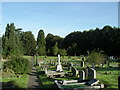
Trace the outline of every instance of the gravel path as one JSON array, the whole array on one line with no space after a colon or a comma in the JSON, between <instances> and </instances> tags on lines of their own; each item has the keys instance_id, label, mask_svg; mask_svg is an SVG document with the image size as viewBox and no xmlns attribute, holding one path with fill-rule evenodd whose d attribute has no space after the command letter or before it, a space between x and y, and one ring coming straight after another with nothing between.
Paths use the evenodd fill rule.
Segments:
<instances>
[{"instance_id":1,"label":"gravel path","mask_svg":"<svg viewBox=\"0 0 120 90\"><path fill-rule=\"evenodd\" d=\"M41 89L40 85L38 81L36 68L33 66L30 74L29 75L29 79L28 86L27 90L32 89L38 90L42 90L42 87ZM34 59L34 57L32 57L32 62Z\"/></svg>"}]
</instances>

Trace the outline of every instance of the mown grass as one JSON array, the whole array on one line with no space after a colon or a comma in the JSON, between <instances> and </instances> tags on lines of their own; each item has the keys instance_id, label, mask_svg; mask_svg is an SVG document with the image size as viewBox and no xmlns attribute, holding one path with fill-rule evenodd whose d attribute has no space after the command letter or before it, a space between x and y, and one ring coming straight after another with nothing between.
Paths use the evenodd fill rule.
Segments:
<instances>
[{"instance_id":1,"label":"mown grass","mask_svg":"<svg viewBox=\"0 0 120 90\"><path fill-rule=\"evenodd\" d=\"M43 89L44 88L55 88L54 81L53 79L48 78L44 75L39 75L39 79L41 83Z\"/></svg>"},{"instance_id":2,"label":"mown grass","mask_svg":"<svg viewBox=\"0 0 120 90\"><path fill-rule=\"evenodd\" d=\"M23 58L25 58L29 60L31 60L31 56L23 56Z\"/></svg>"},{"instance_id":3,"label":"mown grass","mask_svg":"<svg viewBox=\"0 0 120 90\"><path fill-rule=\"evenodd\" d=\"M27 88L28 83L29 75L25 74L20 77L21 78L14 77L2 78L2 82L10 82L11 81L15 83L13 84L19 88L24 88L22 89Z\"/></svg>"},{"instance_id":4,"label":"mown grass","mask_svg":"<svg viewBox=\"0 0 120 90\"><path fill-rule=\"evenodd\" d=\"M117 88L118 86L118 82L117 78L118 80L118 75L97 75L97 79L100 80L101 83L105 84L105 87L108 88Z\"/></svg>"},{"instance_id":5,"label":"mown grass","mask_svg":"<svg viewBox=\"0 0 120 90\"><path fill-rule=\"evenodd\" d=\"M120 74L120 68L116 67L117 68L113 67L109 68L111 67L104 67L102 68L98 68L96 69L97 73L97 79L99 79L101 83L105 84L106 88L118 88L118 77Z\"/></svg>"}]
</instances>

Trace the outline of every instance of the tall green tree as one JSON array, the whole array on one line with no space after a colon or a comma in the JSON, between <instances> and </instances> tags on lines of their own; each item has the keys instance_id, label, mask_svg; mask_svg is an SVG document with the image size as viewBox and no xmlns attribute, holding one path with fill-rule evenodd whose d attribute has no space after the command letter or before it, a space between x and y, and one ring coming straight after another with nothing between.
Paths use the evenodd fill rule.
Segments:
<instances>
[{"instance_id":1,"label":"tall green tree","mask_svg":"<svg viewBox=\"0 0 120 90\"><path fill-rule=\"evenodd\" d=\"M46 43L44 32L43 30L40 30L38 33L37 41L38 53L40 56L45 55L46 55L46 45L45 47Z\"/></svg>"},{"instance_id":2,"label":"tall green tree","mask_svg":"<svg viewBox=\"0 0 120 90\"><path fill-rule=\"evenodd\" d=\"M34 36L31 31L26 31L28 32L23 32L21 35L21 39L24 51L24 54L27 55L34 55L35 54L36 46L36 42Z\"/></svg>"},{"instance_id":3,"label":"tall green tree","mask_svg":"<svg viewBox=\"0 0 120 90\"><path fill-rule=\"evenodd\" d=\"M87 61L90 63L100 64L104 62L105 61L105 57L106 57L104 53L102 52L104 51L93 51L89 53L88 52L88 56Z\"/></svg>"},{"instance_id":4,"label":"tall green tree","mask_svg":"<svg viewBox=\"0 0 120 90\"><path fill-rule=\"evenodd\" d=\"M52 56L53 55L57 55L59 50L57 42L55 44L51 49Z\"/></svg>"},{"instance_id":5,"label":"tall green tree","mask_svg":"<svg viewBox=\"0 0 120 90\"><path fill-rule=\"evenodd\" d=\"M14 25L14 23L10 23L12 24L7 24L6 28L5 35L3 35L2 40L2 46L3 50L2 54L6 57L6 56L17 55L21 55L23 50L20 39L16 31L16 29Z\"/></svg>"},{"instance_id":6,"label":"tall green tree","mask_svg":"<svg viewBox=\"0 0 120 90\"><path fill-rule=\"evenodd\" d=\"M50 53L51 47L53 47L57 41L58 47L59 48L61 48L61 46L63 39L62 37L54 35L49 33L46 37L46 47L47 55L52 55L51 51Z\"/></svg>"},{"instance_id":7,"label":"tall green tree","mask_svg":"<svg viewBox=\"0 0 120 90\"><path fill-rule=\"evenodd\" d=\"M59 49L59 54L62 56L66 56L67 55L67 51L64 49Z\"/></svg>"}]
</instances>

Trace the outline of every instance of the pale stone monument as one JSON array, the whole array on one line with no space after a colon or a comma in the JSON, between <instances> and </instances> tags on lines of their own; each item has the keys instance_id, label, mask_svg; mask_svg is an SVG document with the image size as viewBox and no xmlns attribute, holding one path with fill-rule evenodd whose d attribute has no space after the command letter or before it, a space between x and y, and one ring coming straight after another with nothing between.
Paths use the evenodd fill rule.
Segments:
<instances>
[{"instance_id":1,"label":"pale stone monument","mask_svg":"<svg viewBox=\"0 0 120 90\"><path fill-rule=\"evenodd\" d=\"M57 70L55 70L60 72L63 71L62 66L60 62L60 55L58 53L58 61Z\"/></svg>"}]
</instances>

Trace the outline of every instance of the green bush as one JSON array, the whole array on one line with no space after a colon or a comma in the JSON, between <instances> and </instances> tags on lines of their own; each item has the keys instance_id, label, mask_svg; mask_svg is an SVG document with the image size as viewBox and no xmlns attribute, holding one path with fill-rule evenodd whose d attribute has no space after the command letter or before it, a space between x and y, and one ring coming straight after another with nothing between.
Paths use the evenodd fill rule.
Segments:
<instances>
[{"instance_id":1,"label":"green bush","mask_svg":"<svg viewBox=\"0 0 120 90\"><path fill-rule=\"evenodd\" d=\"M104 62L105 61L105 57L106 57L104 53L102 52L104 51L92 51L90 54L88 51L88 54L87 61L91 63L100 64Z\"/></svg>"},{"instance_id":2,"label":"green bush","mask_svg":"<svg viewBox=\"0 0 120 90\"><path fill-rule=\"evenodd\" d=\"M15 73L16 74L22 74L29 73L31 69L31 64L29 60L22 57L12 57L12 59L11 60L4 63L4 68L8 68L13 70Z\"/></svg>"},{"instance_id":3,"label":"green bush","mask_svg":"<svg viewBox=\"0 0 120 90\"><path fill-rule=\"evenodd\" d=\"M15 76L15 74L13 70L8 68L4 68L6 69L3 69L2 75L3 77L6 76Z\"/></svg>"}]
</instances>

